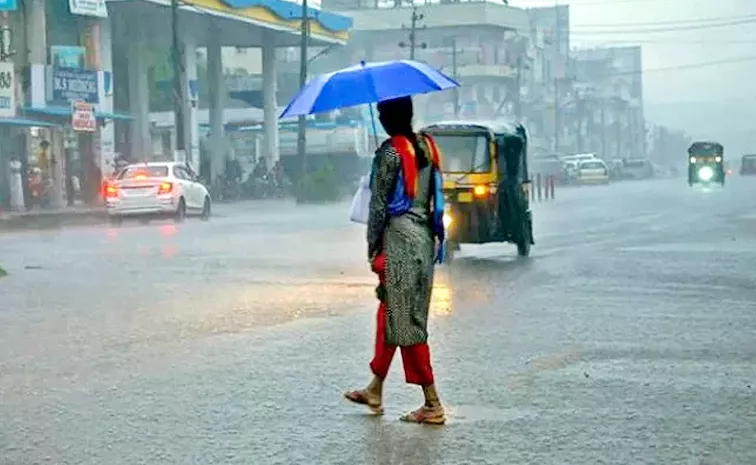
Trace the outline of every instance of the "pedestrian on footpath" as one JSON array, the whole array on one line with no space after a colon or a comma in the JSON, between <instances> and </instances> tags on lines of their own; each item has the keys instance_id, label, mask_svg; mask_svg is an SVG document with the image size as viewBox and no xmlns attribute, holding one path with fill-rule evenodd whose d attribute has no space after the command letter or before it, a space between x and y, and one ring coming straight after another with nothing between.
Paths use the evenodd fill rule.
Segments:
<instances>
[{"instance_id":1,"label":"pedestrian on footpath","mask_svg":"<svg viewBox=\"0 0 756 465\"><path fill-rule=\"evenodd\" d=\"M402 416L403 421L418 423L441 424L445 423L445 413L437 392L430 360L427 325L433 279L434 263L443 259L443 197L439 153L435 143L429 135L416 135L412 128L413 107L411 98L405 97L378 103L379 118L390 139L384 142L376 152L373 164L367 238L370 267L379 276L377 327L374 358L369 365L374 376L366 388L343 394L349 401L366 406L376 414L383 414L382 394L384 382L397 347L401 347L406 383L422 386L425 402L421 407Z\"/></svg>"}]
</instances>

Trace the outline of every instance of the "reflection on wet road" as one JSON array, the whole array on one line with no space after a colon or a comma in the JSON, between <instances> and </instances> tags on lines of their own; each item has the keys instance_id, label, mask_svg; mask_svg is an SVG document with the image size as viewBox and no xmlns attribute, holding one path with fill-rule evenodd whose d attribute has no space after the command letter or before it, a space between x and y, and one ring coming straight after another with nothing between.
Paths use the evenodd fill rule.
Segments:
<instances>
[{"instance_id":1,"label":"reflection on wet road","mask_svg":"<svg viewBox=\"0 0 756 465\"><path fill-rule=\"evenodd\" d=\"M218 217L209 223L126 225L122 228L93 227L53 232L6 234L0 238L0 258L10 276L0 279L0 464L292 464L637 464L756 464L756 425L756 243L755 188L735 177L724 190L690 190L683 181L662 180L558 191L558 202L535 206L536 243L530 260L518 260L511 245L465 246L452 266L438 269L431 321L433 357L441 392L452 415L446 428L427 428L398 423L397 416L420 402L420 393L404 385L400 362L395 362L386 394L387 416L375 419L341 402L340 391L365 383L372 341L375 281L366 267L363 227L348 224L345 205L299 208L282 203L218 207Z\"/></svg>"}]
</instances>

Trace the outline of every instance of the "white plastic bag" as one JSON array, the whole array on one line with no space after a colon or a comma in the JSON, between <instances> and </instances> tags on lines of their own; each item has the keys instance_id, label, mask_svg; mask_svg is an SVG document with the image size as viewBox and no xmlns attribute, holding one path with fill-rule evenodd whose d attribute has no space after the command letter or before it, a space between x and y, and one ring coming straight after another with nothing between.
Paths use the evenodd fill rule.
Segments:
<instances>
[{"instance_id":1,"label":"white plastic bag","mask_svg":"<svg viewBox=\"0 0 756 465\"><path fill-rule=\"evenodd\" d=\"M350 221L367 225L369 214L369 206L371 197L370 182L370 176L362 176L360 180L358 188L353 198L350 211Z\"/></svg>"}]
</instances>

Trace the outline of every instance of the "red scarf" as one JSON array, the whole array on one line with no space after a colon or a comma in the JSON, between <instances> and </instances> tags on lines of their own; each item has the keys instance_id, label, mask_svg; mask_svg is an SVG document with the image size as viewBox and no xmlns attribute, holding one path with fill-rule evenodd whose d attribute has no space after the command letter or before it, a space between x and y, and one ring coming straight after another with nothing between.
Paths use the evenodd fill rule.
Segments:
<instances>
[{"instance_id":1,"label":"red scarf","mask_svg":"<svg viewBox=\"0 0 756 465\"><path fill-rule=\"evenodd\" d=\"M413 145L407 137L402 135L396 135L391 138L391 142L400 157L405 187L405 191L410 199L414 199L417 193L418 187L418 173L415 150ZM440 169L441 163L440 152L435 142L432 137L426 134L420 135L426 144L430 152L431 163L435 169Z\"/></svg>"}]
</instances>

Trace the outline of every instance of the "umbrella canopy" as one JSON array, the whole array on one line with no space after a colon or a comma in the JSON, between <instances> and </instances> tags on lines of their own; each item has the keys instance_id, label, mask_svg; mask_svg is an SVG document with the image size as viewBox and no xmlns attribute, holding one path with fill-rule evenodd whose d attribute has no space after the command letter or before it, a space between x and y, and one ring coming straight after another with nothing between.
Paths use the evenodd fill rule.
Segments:
<instances>
[{"instance_id":1,"label":"umbrella canopy","mask_svg":"<svg viewBox=\"0 0 756 465\"><path fill-rule=\"evenodd\" d=\"M329 111L364 104L374 103L395 98L439 91L460 86L457 82L435 69L423 63L410 60L396 60L387 62L363 63L317 77L313 79L301 89L288 105L280 117L285 118Z\"/></svg>"}]
</instances>

